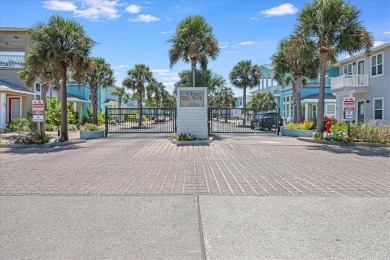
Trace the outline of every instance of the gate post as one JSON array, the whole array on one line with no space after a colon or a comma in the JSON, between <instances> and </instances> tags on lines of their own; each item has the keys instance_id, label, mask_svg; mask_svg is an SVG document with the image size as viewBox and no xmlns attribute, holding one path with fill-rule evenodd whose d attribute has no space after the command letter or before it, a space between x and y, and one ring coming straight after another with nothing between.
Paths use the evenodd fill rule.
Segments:
<instances>
[{"instance_id":1,"label":"gate post","mask_svg":"<svg viewBox=\"0 0 390 260\"><path fill-rule=\"evenodd\" d=\"M109 121L108 116L108 107L105 107L105 136L103 137L107 137L108 129L108 119Z\"/></svg>"}]
</instances>

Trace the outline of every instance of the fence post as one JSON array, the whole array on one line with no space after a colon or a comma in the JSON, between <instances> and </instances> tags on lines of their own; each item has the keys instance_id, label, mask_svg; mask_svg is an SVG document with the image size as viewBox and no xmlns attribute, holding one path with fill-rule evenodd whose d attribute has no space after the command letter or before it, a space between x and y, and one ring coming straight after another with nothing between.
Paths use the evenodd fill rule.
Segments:
<instances>
[{"instance_id":1,"label":"fence post","mask_svg":"<svg viewBox=\"0 0 390 260\"><path fill-rule=\"evenodd\" d=\"M105 110L105 137L107 137L108 131L108 119L109 121L108 114L108 108L106 105Z\"/></svg>"}]
</instances>

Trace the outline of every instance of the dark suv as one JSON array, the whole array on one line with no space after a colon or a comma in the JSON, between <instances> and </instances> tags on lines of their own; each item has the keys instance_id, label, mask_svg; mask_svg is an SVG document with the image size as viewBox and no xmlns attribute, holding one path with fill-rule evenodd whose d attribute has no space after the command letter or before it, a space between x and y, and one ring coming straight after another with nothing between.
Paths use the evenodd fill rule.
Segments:
<instances>
[{"instance_id":1,"label":"dark suv","mask_svg":"<svg viewBox=\"0 0 390 260\"><path fill-rule=\"evenodd\" d=\"M271 129L275 129L276 127L277 119L279 122L279 126L283 126L284 122L283 118L280 117L278 113L274 112L259 112L251 121L251 129L257 129L262 130L266 129L270 131Z\"/></svg>"}]
</instances>

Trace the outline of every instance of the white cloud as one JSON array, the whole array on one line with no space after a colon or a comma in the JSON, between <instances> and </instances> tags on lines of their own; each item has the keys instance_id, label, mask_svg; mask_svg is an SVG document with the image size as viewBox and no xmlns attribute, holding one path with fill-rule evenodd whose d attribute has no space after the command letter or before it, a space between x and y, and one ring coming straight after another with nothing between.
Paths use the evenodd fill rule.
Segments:
<instances>
[{"instance_id":1,"label":"white cloud","mask_svg":"<svg viewBox=\"0 0 390 260\"><path fill-rule=\"evenodd\" d=\"M130 19L130 21L135 22L148 22L146 23L158 21L161 19L157 17L154 17L154 16L147 14L149 15L138 15L138 17L134 19Z\"/></svg>"},{"instance_id":2,"label":"white cloud","mask_svg":"<svg viewBox=\"0 0 390 260\"><path fill-rule=\"evenodd\" d=\"M226 44L222 45L221 44L220 48L223 49L228 47L228 45Z\"/></svg>"},{"instance_id":3,"label":"white cloud","mask_svg":"<svg viewBox=\"0 0 390 260\"><path fill-rule=\"evenodd\" d=\"M76 17L80 17L91 20L110 19L112 20L120 17L117 7L121 5L117 0L79 0L76 2L56 0L47 0L43 2L43 7L47 9L61 11L69 11L73 12Z\"/></svg>"},{"instance_id":4,"label":"white cloud","mask_svg":"<svg viewBox=\"0 0 390 260\"><path fill-rule=\"evenodd\" d=\"M172 31L164 31L160 32L160 34L171 34L174 32Z\"/></svg>"},{"instance_id":5,"label":"white cloud","mask_svg":"<svg viewBox=\"0 0 390 260\"><path fill-rule=\"evenodd\" d=\"M139 13L141 9L141 6L136 4L134 4L129 6L124 10L130 13Z\"/></svg>"},{"instance_id":6,"label":"white cloud","mask_svg":"<svg viewBox=\"0 0 390 260\"><path fill-rule=\"evenodd\" d=\"M383 32L384 35L389 36L390 36L390 31L386 31L388 32Z\"/></svg>"},{"instance_id":7,"label":"white cloud","mask_svg":"<svg viewBox=\"0 0 390 260\"><path fill-rule=\"evenodd\" d=\"M77 9L77 5L76 7L72 2L68 1L52 0L47 0L43 2L43 8L51 10L60 11L73 11Z\"/></svg>"},{"instance_id":8,"label":"white cloud","mask_svg":"<svg viewBox=\"0 0 390 260\"><path fill-rule=\"evenodd\" d=\"M298 9L290 3L280 4L279 6L264 10L259 12L258 14L261 15L269 17L270 16L277 16L290 15L294 14L298 12Z\"/></svg>"},{"instance_id":9,"label":"white cloud","mask_svg":"<svg viewBox=\"0 0 390 260\"><path fill-rule=\"evenodd\" d=\"M127 64L123 65L119 65L115 67L112 68L117 69L127 68L131 66Z\"/></svg>"},{"instance_id":10,"label":"white cloud","mask_svg":"<svg viewBox=\"0 0 390 260\"><path fill-rule=\"evenodd\" d=\"M377 47L386 43L387 42L381 41L374 41L373 47Z\"/></svg>"},{"instance_id":11,"label":"white cloud","mask_svg":"<svg viewBox=\"0 0 390 260\"><path fill-rule=\"evenodd\" d=\"M244 42L240 42L238 45L242 46L247 45L252 45L256 43L252 41L246 41Z\"/></svg>"},{"instance_id":12,"label":"white cloud","mask_svg":"<svg viewBox=\"0 0 390 260\"><path fill-rule=\"evenodd\" d=\"M259 20L259 18L257 17L251 17L250 20Z\"/></svg>"}]
</instances>

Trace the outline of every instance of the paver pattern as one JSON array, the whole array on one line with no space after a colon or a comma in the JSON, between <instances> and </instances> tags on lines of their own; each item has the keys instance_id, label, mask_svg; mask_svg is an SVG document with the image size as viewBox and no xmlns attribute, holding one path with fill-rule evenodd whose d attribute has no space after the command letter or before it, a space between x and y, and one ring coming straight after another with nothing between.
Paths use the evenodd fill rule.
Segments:
<instances>
[{"instance_id":1,"label":"paver pattern","mask_svg":"<svg viewBox=\"0 0 390 260\"><path fill-rule=\"evenodd\" d=\"M168 137L125 135L117 134L104 139L90 140L85 143L63 147L33 148L0 148L0 195L181 195L186 194L248 196L343 196L358 197L362 196L381 197L390 195L390 147L358 147L325 145L302 142L292 138L269 135L260 136L254 135L242 135L222 136L209 145L179 146L172 144Z\"/></svg>"}]
</instances>

